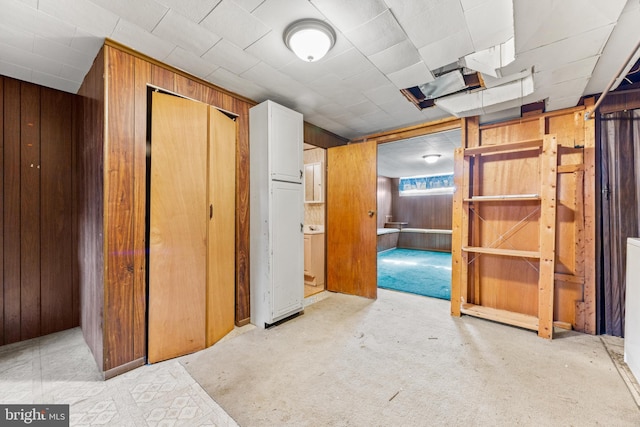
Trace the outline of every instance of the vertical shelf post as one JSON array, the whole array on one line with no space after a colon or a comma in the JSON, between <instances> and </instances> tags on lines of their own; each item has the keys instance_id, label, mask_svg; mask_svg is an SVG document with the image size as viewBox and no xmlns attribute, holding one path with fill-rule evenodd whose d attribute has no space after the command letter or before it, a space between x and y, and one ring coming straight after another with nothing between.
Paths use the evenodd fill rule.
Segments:
<instances>
[{"instance_id":1,"label":"vertical shelf post","mask_svg":"<svg viewBox=\"0 0 640 427\"><path fill-rule=\"evenodd\" d=\"M557 164L557 144L556 137L552 135L545 135L540 160L540 174L541 184L540 188L541 202L540 227L539 235L540 255L539 287L538 298L538 316L539 320L538 335L544 338L553 338L554 284L555 254L556 220Z\"/></svg>"}]
</instances>

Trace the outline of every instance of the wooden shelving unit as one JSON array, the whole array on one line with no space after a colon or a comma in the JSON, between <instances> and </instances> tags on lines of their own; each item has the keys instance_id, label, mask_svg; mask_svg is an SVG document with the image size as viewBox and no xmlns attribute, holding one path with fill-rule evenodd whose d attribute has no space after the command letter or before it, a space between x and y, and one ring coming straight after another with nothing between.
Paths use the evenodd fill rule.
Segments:
<instances>
[{"instance_id":1,"label":"wooden shelving unit","mask_svg":"<svg viewBox=\"0 0 640 427\"><path fill-rule=\"evenodd\" d=\"M454 245L459 244L460 251L453 251L454 270L451 302L453 315L465 314L500 322L537 331L539 336L551 339L553 335L553 313L556 219L556 199L558 151L556 135L545 135L544 138L517 142L460 149L456 150L455 167L456 185L459 189L454 196ZM486 283L491 280L490 276L484 277L478 266L471 275L468 265L484 255L495 257L515 257L524 259L538 271L537 295L538 301L537 316L484 305L479 300L481 283ZM500 162L502 158L488 157L509 153L508 158L518 157L520 151L524 157L536 157L530 150L537 150L539 168L531 179L537 180L539 187L536 193L486 195L477 193L482 187L482 173L476 169L484 162L490 160ZM524 217L488 246L479 245L481 228L478 222L484 220L475 210L474 206L491 202L494 209L506 210L513 209L512 213L522 209L523 203L530 207L532 202L539 204L535 218ZM508 241L503 236L511 234L532 221L538 223L538 250L523 250L515 248L497 247ZM474 301L469 301L469 294L473 294ZM538 263L537 269L531 262Z\"/></svg>"}]
</instances>

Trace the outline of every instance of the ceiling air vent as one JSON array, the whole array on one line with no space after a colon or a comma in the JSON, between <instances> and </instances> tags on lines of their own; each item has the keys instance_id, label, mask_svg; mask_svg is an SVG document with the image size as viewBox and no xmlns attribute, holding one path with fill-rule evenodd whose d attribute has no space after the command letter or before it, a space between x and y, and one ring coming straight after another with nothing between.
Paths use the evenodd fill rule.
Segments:
<instances>
[{"instance_id":1,"label":"ceiling air vent","mask_svg":"<svg viewBox=\"0 0 640 427\"><path fill-rule=\"evenodd\" d=\"M458 68L451 70L444 67L438 70L434 70L435 79L428 83L400 90L402 94L421 110L435 105L435 99L463 91L475 89L484 87L484 83L479 72L474 71L462 68Z\"/></svg>"}]
</instances>

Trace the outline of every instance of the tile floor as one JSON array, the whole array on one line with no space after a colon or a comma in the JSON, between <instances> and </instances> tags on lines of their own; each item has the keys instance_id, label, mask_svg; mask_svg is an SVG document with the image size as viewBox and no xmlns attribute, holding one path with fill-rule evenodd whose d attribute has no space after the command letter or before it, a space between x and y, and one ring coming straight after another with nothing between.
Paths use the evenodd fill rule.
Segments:
<instances>
[{"instance_id":1,"label":"tile floor","mask_svg":"<svg viewBox=\"0 0 640 427\"><path fill-rule=\"evenodd\" d=\"M147 365L106 381L102 381L101 375L78 327L69 330L30 340L0 347L0 403L70 404L70 426L110 425L123 426L210 426L226 427L237 426L236 422L201 388L176 359L152 365Z\"/></svg>"}]
</instances>

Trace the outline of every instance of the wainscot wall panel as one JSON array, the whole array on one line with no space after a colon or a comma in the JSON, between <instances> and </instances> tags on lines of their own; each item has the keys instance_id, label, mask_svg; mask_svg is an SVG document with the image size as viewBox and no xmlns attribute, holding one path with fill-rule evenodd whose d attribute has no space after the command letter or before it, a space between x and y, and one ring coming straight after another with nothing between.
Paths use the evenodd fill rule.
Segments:
<instances>
[{"instance_id":1,"label":"wainscot wall panel","mask_svg":"<svg viewBox=\"0 0 640 427\"><path fill-rule=\"evenodd\" d=\"M74 261L75 245L73 239L74 204L73 187L75 166L73 148L73 113L74 95L0 76L0 155L2 192L0 196L0 273L2 280L0 307L0 345L7 344L78 326L77 289L74 279L77 271Z\"/></svg>"}]
</instances>

